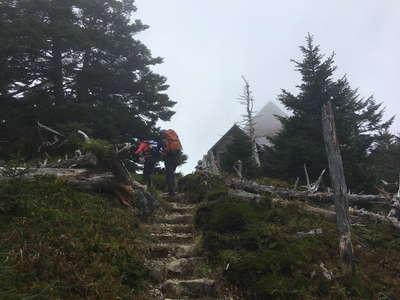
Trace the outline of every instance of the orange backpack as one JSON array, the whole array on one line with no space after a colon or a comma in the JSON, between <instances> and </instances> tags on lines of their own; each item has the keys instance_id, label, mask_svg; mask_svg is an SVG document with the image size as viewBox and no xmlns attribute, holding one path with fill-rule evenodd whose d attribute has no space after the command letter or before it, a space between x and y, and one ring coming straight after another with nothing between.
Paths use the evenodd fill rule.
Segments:
<instances>
[{"instance_id":1,"label":"orange backpack","mask_svg":"<svg viewBox=\"0 0 400 300\"><path fill-rule=\"evenodd\" d=\"M180 151L183 149L178 136L174 130L170 129L164 132L165 152L168 153L175 151Z\"/></svg>"}]
</instances>

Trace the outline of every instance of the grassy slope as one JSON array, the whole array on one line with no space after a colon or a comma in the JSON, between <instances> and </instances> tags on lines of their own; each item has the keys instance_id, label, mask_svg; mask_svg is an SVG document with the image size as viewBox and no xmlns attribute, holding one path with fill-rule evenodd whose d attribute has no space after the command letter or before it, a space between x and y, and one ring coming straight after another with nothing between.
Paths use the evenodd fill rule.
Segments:
<instances>
[{"instance_id":1,"label":"grassy slope","mask_svg":"<svg viewBox=\"0 0 400 300\"><path fill-rule=\"evenodd\" d=\"M42 178L29 183L16 180L9 183L0 183L0 299L138 299L147 276L140 253L141 245L141 236L138 223L128 210L117 206L115 201L95 195L79 192L66 186L62 181L52 178Z\"/></svg>"},{"instance_id":2,"label":"grassy slope","mask_svg":"<svg viewBox=\"0 0 400 300\"><path fill-rule=\"evenodd\" d=\"M197 185L197 193L209 200L197 212L196 224L203 231L205 248L209 251L209 256L220 276L240 289L247 299L395 299L400 293L400 245L399 233L384 224L372 224L365 227L353 227L353 241L357 263L357 272L354 277L341 276L338 252L338 238L335 224L317 216L289 207L271 207L267 196L263 205L252 204L226 197L225 188L218 179L202 178L190 175L181 182L182 187L193 193ZM296 232L321 228L324 234L297 239ZM330 281L324 278L320 266L322 262L334 275L334 279Z\"/></svg>"}]
</instances>

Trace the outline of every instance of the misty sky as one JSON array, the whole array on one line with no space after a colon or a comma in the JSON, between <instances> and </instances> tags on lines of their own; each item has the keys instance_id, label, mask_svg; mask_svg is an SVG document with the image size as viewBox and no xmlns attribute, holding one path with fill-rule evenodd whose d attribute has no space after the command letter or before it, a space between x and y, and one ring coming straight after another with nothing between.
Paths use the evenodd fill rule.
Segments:
<instances>
[{"instance_id":1,"label":"misty sky","mask_svg":"<svg viewBox=\"0 0 400 300\"><path fill-rule=\"evenodd\" d=\"M400 82L400 0L337 0L333 1L309 0L282 0L278 1L256 0L136 0L138 11L134 17L151 26L148 30L136 36L148 46L154 55L163 57L165 62L153 69L168 78L170 98L179 103L175 106L176 114L164 127L175 129L181 138L185 153L189 154L189 162L179 170L187 174L192 171L196 163L207 151L235 122L240 121L244 109L236 100L242 89L241 74L245 75L250 82L258 110L270 100L278 104L277 96L282 88L295 92L295 86L300 83L300 78L289 59L301 58L298 46L304 44L305 37L310 31L325 54L336 53L337 77L346 74L352 86L359 89L360 94L365 97L373 94L378 102L383 102L387 109L386 117L397 114L400 108L397 89ZM400 114L391 130L395 133L400 133Z\"/></svg>"}]
</instances>

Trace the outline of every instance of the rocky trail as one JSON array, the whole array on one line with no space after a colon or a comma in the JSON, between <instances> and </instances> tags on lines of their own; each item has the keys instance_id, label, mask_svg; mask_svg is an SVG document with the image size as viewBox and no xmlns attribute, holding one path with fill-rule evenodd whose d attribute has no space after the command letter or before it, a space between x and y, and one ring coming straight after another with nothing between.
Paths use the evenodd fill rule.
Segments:
<instances>
[{"instance_id":1,"label":"rocky trail","mask_svg":"<svg viewBox=\"0 0 400 300\"><path fill-rule=\"evenodd\" d=\"M234 299L234 297L226 295L221 296L221 293L228 294L227 291L221 292L217 285L216 280L212 278L210 269L207 264L207 258L199 246L201 237L195 230L193 223L196 205L192 203L184 195L180 194L175 197L164 202L165 208L156 213L153 223L148 225L148 230L151 238L151 242L147 256L147 264L151 272L152 277L157 283L151 293L155 297L152 299L210 299Z\"/></svg>"}]
</instances>

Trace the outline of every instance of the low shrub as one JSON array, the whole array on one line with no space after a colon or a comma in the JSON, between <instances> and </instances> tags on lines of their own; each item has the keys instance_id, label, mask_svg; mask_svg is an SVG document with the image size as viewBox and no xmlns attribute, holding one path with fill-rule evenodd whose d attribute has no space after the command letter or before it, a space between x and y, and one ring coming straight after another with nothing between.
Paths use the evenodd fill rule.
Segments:
<instances>
[{"instance_id":1,"label":"low shrub","mask_svg":"<svg viewBox=\"0 0 400 300\"><path fill-rule=\"evenodd\" d=\"M227 196L228 190L225 185L224 181L221 177L207 173L196 173L187 175L181 178L178 183L180 192L183 192L195 202L201 202L206 200L211 201L223 198Z\"/></svg>"},{"instance_id":2,"label":"low shrub","mask_svg":"<svg viewBox=\"0 0 400 300\"><path fill-rule=\"evenodd\" d=\"M271 207L248 203L233 199L225 199L204 204L198 211L196 217L196 226L203 231L203 245L208 251L210 260L216 269L231 283L240 289L247 299L395 299L399 290L398 286L400 282L396 272L400 265L398 242L394 235L393 230L384 224L380 224L354 229L353 239L358 262L356 275L348 277L341 275L338 253L338 236L335 224L319 217L299 210L293 207ZM296 233L302 231L307 231L321 227L323 234L299 238ZM334 274L333 280L327 280L322 273L321 262ZM362 245L362 252L360 248L358 242Z\"/></svg>"}]
</instances>

